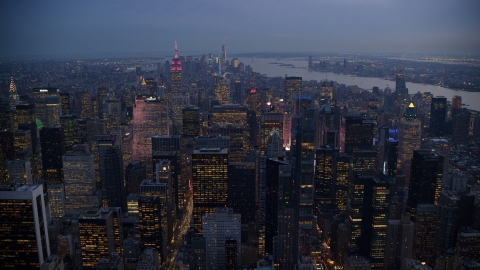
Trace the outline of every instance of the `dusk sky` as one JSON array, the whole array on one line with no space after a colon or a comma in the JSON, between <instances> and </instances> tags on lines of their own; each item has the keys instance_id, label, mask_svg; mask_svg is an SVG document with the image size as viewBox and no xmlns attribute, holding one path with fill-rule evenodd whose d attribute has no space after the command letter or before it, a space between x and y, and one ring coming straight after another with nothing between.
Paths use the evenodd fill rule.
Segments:
<instances>
[{"instance_id":1,"label":"dusk sky","mask_svg":"<svg viewBox=\"0 0 480 270\"><path fill-rule=\"evenodd\" d=\"M0 11L0 56L107 53L132 53L173 52L173 42L177 40L180 52L211 52L218 55L225 40L228 52L338 52L342 53L357 52L397 52L401 53L468 54L480 55L480 0L303 0L297 1L275 0L252 0L136 1L127 0L113 1L41 1L21 0L17 1L3 1Z\"/></svg>"}]
</instances>

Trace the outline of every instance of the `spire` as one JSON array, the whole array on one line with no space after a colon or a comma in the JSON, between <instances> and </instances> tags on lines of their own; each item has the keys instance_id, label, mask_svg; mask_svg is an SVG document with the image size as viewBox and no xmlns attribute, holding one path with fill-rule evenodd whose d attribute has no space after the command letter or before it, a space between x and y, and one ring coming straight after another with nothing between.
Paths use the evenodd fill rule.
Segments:
<instances>
[{"instance_id":1,"label":"spire","mask_svg":"<svg viewBox=\"0 0 480 270\"><path fill-rule=\"evenodd\" d=\"M11 78L9 90L9 94L11 98L15 99L17 96L17 88L13 78L12 76Z\"/></svg>"},{"instance_id":2,"label":"spire","mask_svg":"<svg viewBox=\"0 0 480 270\"><path fill-rule=\"evenodd\" d=\"M175 39L174 51L175 49L174 54L174 58L178 58L178 54L177 43Z\"/></svg>"},{"instance_id":3,"label":"spire","mask_svg":"<svg viewBox=\"0 0 480 270\"><path fill-rule=\"evenodd\" d=\"M403 115L404 118L409 119L416 119L417 117L417 116L414 104L411 101L407 108L404 114Z\"/></svg>"}]
</instances>

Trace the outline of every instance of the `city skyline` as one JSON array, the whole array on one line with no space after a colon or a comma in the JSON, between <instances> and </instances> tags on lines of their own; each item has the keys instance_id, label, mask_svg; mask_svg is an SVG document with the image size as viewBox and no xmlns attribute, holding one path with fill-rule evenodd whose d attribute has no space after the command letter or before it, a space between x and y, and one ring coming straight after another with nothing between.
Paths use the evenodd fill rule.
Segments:
<instances>
[{"instance_id":1,"label":"city skyline","mask_svg":"<svg viewBox=\"0 0 480 270\"><path fill-rule=\"evenodd\" d=\"M177 39L181 53L195 51L221 53L219 44L227 44L227 54L233 52L359 52L465 54L480 55L480 18L474 13L480 9L479 1L379 1L375 0L353 1L331 1L279 2L270 1L252 2L197 1L184 5L176 3L148 1L140 4L123 1L117 2L113 5L104 2L70 3L55 1L43 3L21 1L4 3L0 16L0 34L7 38L0 53L0 57L10 57L30 55L152 53L170 52L173 41Z\"/></svg>"}]
</instances>

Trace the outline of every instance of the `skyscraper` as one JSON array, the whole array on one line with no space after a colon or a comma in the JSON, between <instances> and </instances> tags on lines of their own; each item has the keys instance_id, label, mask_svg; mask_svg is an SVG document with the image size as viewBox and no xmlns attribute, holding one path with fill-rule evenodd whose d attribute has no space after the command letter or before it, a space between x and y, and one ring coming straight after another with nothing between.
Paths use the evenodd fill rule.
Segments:
<instances>
[{"instance_id":1,"label":"skyscraper","mask_svg":"<svg viewBox=\"0 0 480 270\"><path fill-rule=\"evenodd\" d=\"M158 251L161 255L161 260L165 262L165 255L163 252L165 237L162 233L166 233L162 229L161 223L162 221L162 205L159 197L155 196L141 196L138 202L139 206L139 225L141 232L141 241L143 245L153 248Z\"/></svg>"},{"instance_id":2,"label":"skyscraper","mask_svg":"<svg viewBox=\"0 0 480 270\"><path fill-rule=\"evenodd\" d=\"M226 261L226 254L225 252L227 239L235 239L236 243L240 243L241 239L241 218L240 214L234 213L232 209L226 208L215 208L213 213L205 213L202 218L203 222L202 223L203 236L206 242L206 257L207 269L225 269ZM236 254L239 254L238 249Z\"/></svg>"},{"instance_id":3,"label":"skyscraper","mask_svg":"<svg viewBox=\"0 0 480 270\"><path fill-rule=\"evenodd\" d=\"M134 109L133 132L133 159L141 161L146 167L147 175L149 175L152 170L151 166L152 144L152 136L169 134L168 113L168 106L165 100L162 100L157 97L153 97L137 96L136 101L136 105Z\"/></svg>"},{"instance_id":4,"label":"skyscraper","mask_svg":"<svg viewBox=\"0 0 480 270\"><path fill-rule=\"evenodd\" d=\"M215 80L215 84L214 89L215 96L221 105L230 103L230 96L229 83L230 82L225 79L217 79L219 80Z\"/></svg>"},{"instance_id":5,"label":"skyscraper","mask_svg":"<svg viewBox=\"0 0 480 270\"><path fill-rule=\"evenodd\" d=\"M241 214L242 224L248 224L255 221L256 205L256 167L254 162L235 162L233 163L229 163L228 174L229 172L228 181L228 207L233 209L234 212Z\"/></svg>"},{"instance_id":6,"label":"skyscraper","mask_svg":"<svg viewBox=\"0 0 480 270\"><path fill-rule=\"evenodd\" d=\"M74 145L80 142L79 138L78 137L78 124L77 117L72 115L64 115L60 117L60 125L64 132L65 146L65 150L67 151L71 151L73 146Z\"/></svg>"},{"instance_id":7,"label":"skyscraper","mask_svg":"<svg viewBox=\"0 0 480 270\"><path fill-rule=\"evenodd\" d=\"M201 135L201 128L200 111L199 107L189 106L183 109L182 117L183 127L182 135L189 137L193 137L193 138Z\"/></svg>"},{"instance_id":8,"label":"skyscraper","mask_svg":"<svg viewBox=\"0 0 480 270\"><path fill-rule=\"evenodd\" d=\"M82 91L84 92L78 92L78 97L80 101L81 110L80 113L79 118L84 119L94 119L93 114L94 113L93 108L92 99L90 93L86 91Z\"/></svg>"},{"instance_id":9,"label":"skyscraper","mask_svg":"<svg viewBox=\"0 0 480 270\"><path fill-rule=\"evenodd\" d=\"M40 267L50 255L50 249L47 224L48 225L42 185L24 185L17 188L11 187L6 187L0 188L0 216L2 220L0 232L0 261L3 268L39 269Z\"/></svg>"},{"instance_id":10,"label":"skyscraper","mask_svg":"<svg viewBox=\"0 0 480 270\"><path fill-rule=\"evenodd\" d=\"M314 109L307 109L302 111L302 115L294 117L292 121L292 140L290 157L292 168L292 178L295 179L296 201L298 209L298 216L299 248L302 253L307 251L310 247L310 236L314 227L313 223L314 199L315 190L314 186L315 156L315 147L318 143L317 138L317 118Z\"/></svg>"},{"instance_id":11,"label":"skyscraper","mask_svg":"<svg viewBox=\"0 0 480 270\"><path fill-rule=\"evenodd\" d=\"M39 119L44 126L49 126L48 122L47 103L47 97L58 97L59 95L59 89L57 88L34 88L33 91L33 101L35 104L35 118Z\"/></svg>"},{"instance_id":12,"label":"skyscraper","mask_svg":"<svg viewBox=\"0 0 480 270\"><path fill-rule=\"evenodd\" d=\"M370 119L365 119L353 117L341 117L340 136L340 152L344 152L350 154L355 150L371 150L373 143L374 121Z\"/></svg>"},{"instance_id":13,"label":"skyscraper","mask_svg":"<svg viewBox=\"0 0 480 270\"><path fill-rule=\"evenodd\" d=\"M78 226L82 261L84 270L94 270L99 259L103 257L108 257L111 252L121 252L123 243L123 227L121 217L121 210L118 208L101 208L97 211L87 212L81 215L78 219Z\"/></svg>"},{"instance_id":14,"label":"skyscraper","mask_svg":"<svg viewBox=\"0 0 480 270\"><path fill-rule=\"evenodd\" d=\"M115 146L110 146L105 149L104 153L100 153L100 165L102 188L102 201L107 202L108 207L116 207L120 208L122 212L127 212L126 196L123 173L122 164L123 166L121 152L119 148Z\"/></svg>"},{"instance_id":15,"label":"skyscraper","mask_svg":"<svg viewBox=\"0 0 480 270\"><path fill-rule=\"evenodd\" d=\"M285 76L285 98L284 102L291 110L293 112L294 105L295 99L296 96L300 96L302 93L302 77L289 77Z\"/></svg>"},{"instance_id":16,"label":"skyscraper","mask_svg":"<svg viewBox=\"0 0 480 270\"><path fill-rule=\"evenodd\" d=\"M228 149L220 149L206 149L194 150L192 157L192 178L194 194L193 204L194 226L195 232L202 235L202 216L206 213L214 213L216 207L223 207L226 205L228 197Z\"/></svg>"},{"instance_id":17,"label":"skyscraper","mask_svg":"<svg viewBox=\"0 0 480 270\"><path fill-rule=\"evenodd\" d=\"M173 95L170 102L173 121L173 129L172 134L175 135L179 135L182 133L183 127L183 111L188 105L189 107L189 96L175 95Z\"/></svg>"},{"instance_id":18,"label":"skyscraper","mask_svg":"<svg viewBox=\"0 0 480 270\"><path fill-rule=\"evenodd\" d=\"M283 115L280 113L266 113L261 115L260 120L261 118L260 125L260 144L261 154L264 155L267 147L267 142L272 132L272 131L276 130L279 134L281 140L283 141Z\"/></svg>"},{"instance_id":19,"label":"skyscraper","mask_svg":"<svg viewBox=\"0 0 480 270\"><path fill-rule=\"evenodd\" d=\"M418 204L437 204L443 182L443 169L444 157L437 152L426 149L419 149L414 151L411 163L410 178L407 205L407 211L415 218L415 212Z\"/></svg>"},{"instance_id":20,"label":"skyscraper","mask_svg":"<svg viewBox=\"0 0 480 270\"><path fill-rule=\"evenodd\" d=\"M70 93L66 92L61 92L60 95L61 109L62 115L67 115L71 113L70 100Z\"/></svg>"},{"instance_id":21,"label":"skyscraper","mask_svg":"<svg viewBox=\"0 0 480 270\"><path fill-rule=\"evenodd\" d=\"M90 211L98 209L100 205L100 195L97 191L94 166L94 155L88 152L88 145L85 144L81 145L74 145L72 153L68 153L62 156L66 202L66 211Z\"/></svg>"},{"instance_id":22,"label":"skyscraper","mask_svg":"<svg viewBox=\"0 0 480 270\"><path fill-rule=\"evenodd\" d=\"M145 180L146 176L145 166L139 161L136 160L131 162L126 166L125 171L126 193L129 194L140 194L140 186L143 180Z\"/></svg>"},{"instance_id":23,"label":"skyscraper","mask_svg":"<svg viewBox=\"0 0 480 270\"><path fill-rule=\"evenodd\" d=\"M430 128L429 137L443 137L445 133L446 109L447 109L446 102L446 98L442 96L439 96L432 98L431 106L430 119Z\"/></svg>"},{"instance_id":24,"label":"skyscraper","mask_svg":"<svg viewBox=\"0 0 480 270\"><path fill-rule=\"evenodd\" d=\"M406 88L405 74L397 74L396 77L396 93L399 100L403 100L407 98L408 98L408 88Z\"/></svg>"},{"instance_id":25,"label":"skyscraper","mask_svg":"<svg viewBox=\"0 0 480 270\"><path fill-rule=\"evenodd\" d=\"M422 128L420 119L417 116L413 102L412 104L411 102L400 120L398 140L398 147L397 172L398 175L404 175L406 179L404 185L407 186L409 182L411 159L413 155L413 150L420 148L421 140L421 132Z\"/></svg>"},{"instance_id":26,"label":"skyscraper","mask_svg":"<svg viewBox=\"0 0 480 270\"><path fill-rule=\"evenodd\" d=\"M48 183L63 183L63 170L62 157L65 153L65 147L64 134L63 130L59 125L55 125L57 126L45 127L40 130L40 136L42 155L43 172L44 178L48 188Z\"/></svg>"},{"instance_id":27,"label":"skyscraper","mask_svg":"<svg viewBox=\"0 0 480 270\"><path fill-rule=\"evenodd\" d=\"M180 59L178 56L177 43L175 40L175 45L174 58L173 58L170 66L171 78L171 93L170 95L166 95L167 100L171 100L169 98L173 95L182 95L182 64Z\"/></svg>"},{"instance_id":28,"label":"skyscraper","mask_svg":"<svg viewBox=\"0 0 480 270\"><path fill-rule=\"evenodd\" d=\"M331 148L329 145L327 145L321 148L317 148L315 154L315 208L328 207L334 205L334 186L336 181L334 179L334 157L337 152L338 154L338 149Z\"/></svg>"}]
</instances>

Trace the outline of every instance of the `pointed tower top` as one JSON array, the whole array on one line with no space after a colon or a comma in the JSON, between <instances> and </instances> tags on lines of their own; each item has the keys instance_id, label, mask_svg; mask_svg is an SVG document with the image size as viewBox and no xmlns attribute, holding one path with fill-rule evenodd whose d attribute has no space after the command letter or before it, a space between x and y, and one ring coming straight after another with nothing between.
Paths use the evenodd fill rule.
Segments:
<instances>
[{"instance_id":1,"label":"pointed tower top","mask_svg":"<svg viewBox=\"0 0 480 270\"><path fill-rule=\"evenodd\" d=\"M178 54L177 43L175 39L175 43L174 48L175 49L174 54L174 58L178 58Z\"/></svg>"}]
</instances>

